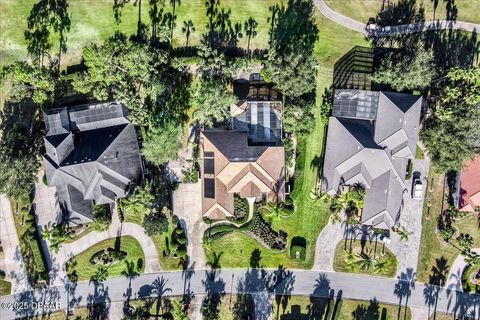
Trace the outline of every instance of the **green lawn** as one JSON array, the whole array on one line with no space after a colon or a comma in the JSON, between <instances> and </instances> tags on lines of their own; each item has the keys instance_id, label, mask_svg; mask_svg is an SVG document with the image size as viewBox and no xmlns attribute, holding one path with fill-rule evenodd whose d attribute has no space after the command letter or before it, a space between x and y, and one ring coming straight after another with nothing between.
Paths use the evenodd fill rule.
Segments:
<instances>
[{"instance_id":1,"label":"green lawn","mask_svg":"<svg viewBox=\"0 0 480 320\"><path fill-rule=\"evenodd\" d=\"M126 269L126 261L133 263L138 267L141 258L140 266L141 265L139 272L143 272L145 263L145 258L144 253L140 244L136 239L131 236L122 236L120 239L120 250L128 253L124 260L112 264L108 269L109 277L113 277L120 276ZM110 248L114 248L116 243L117 238L112 238L100 242L89 248L78 255L70 259L69 261L78 276L78 280L88 280L96 271L100 265L95 265L90 262L90 258L97 252ZM73 272L69 269L69 273Z\"/></svg>"},{"instance_id":2,"label":"green lawn","mask_svg":"<svg viewBox=\"0 0 480 320\"><path fill-rule=\"evenodd\" d=\"M459 250L444 241L437 232L437 217L442 213L443 193L443 176L436 173L430 168L430 178L424 208L422 226L422 233L417 270L417 277L420 282L428 282L430 274L434 268L444 270L447 275L451 266L455 259L459 254ZM480 232L477 219L474 215L469 215L456 221L453 225L458 230L457 233L461 232L470 234L475 240L473 247L480 247ZM432 191L431 198L431 208L427 206L430 190Z\"/></svg>"},{"instance_id":3,"label":"green lawn","mask_svg":"<svg viewBox=\"0 0 480 320\"><path fill-rule=\"evenodd\" d=\"M328 6L334 10L344 15L366 23L370 17L376 17L378 11L380 10L382 2L381 0L325 0ZM480 16L478 13L480 9L480 1L476 0L455 0L455 4L457 8L457 20L459 20L476 23L480 23ZM416 0L418 8L422 2L425 9L425 20L433 20L434 6L433 1L424 1ZM446 19L446 1L439 1L436 10L435 19ZM396 1L390 0L390 4Z\"/></svg>"},{"instance_id":4,"label":"green lawn","mask_svg":"<svg viewBox=\"0 0 480 320\"><path fill-rule=\"evenodd\" d=\"M118 30L129 34L136 33L138 7L132 5L133 1L124 7L120 24L116 25L113 13L113 0L84 0L82 1L69 1L69 11L72 23L67 44L68 52L64 63L78 62L81 55L81 48L90 42L102 40L112 35ZM27 54L24 33L27 26L27 18L32 7L36 0L1 0L0 5L0 11L3 17L0 21L0 65L9 63L16 59L25 58ZM267 20L269 13L268 7L277 3L281 3L281 0L221 0L222 7L232 9L231 17L232 23L238 22L242 23L250 17L254 17L258 23L257 31L258 35L251 40L251 48L266 47L269 27ZM196 30L190 37L189 44L198 44L202 34L205 32L207 20L204 0L183 0L176 11L177 19L176 28L174 32L174 45L185 45L186 38L182 31L183 21L192 20ZM141 16L144 23L149 24L149 1L143 0L142 5ZM240 45L246 47L246 37L240 39ZM58 43L55 38L55 45L53 49L57 50ZM166 12L171 11L171 7L167 5Z\"/></svg>"},{"instance_id":5,"label":"green lawn","mask_svg":"<svg viewBox=\"0 0 480 320\"><path fill-rule=\"evenodd\" d=\"M11 282L7 281L3 280L5 279L0 278L0 296L2 296L9 295L11 292Z\"/></svg>"},{"instance_id":6,"label":"green lawn","mask_svg":"<svg viewBox=\"0 0 480 320\"><path fill-rule=\"evenodd\" d=\"M272 319L285 320L314 319L325 319L321 316L328 315L332 315L335 311L335 320L396 320L398 313L398 306L374 302L351 300L341 300L341 302L336 302L334 299L330 300L323 298L301 296L281 297L277 296L276 301L280 301L280 306L274 301L273 315ZM411 319L411 313L408 308L405 319L404 316L405 308L401 309L401 319L407 320Z\"/></svg>"},{"instance_id":7,"label":"green lawn","mask_svg":"<svg viewBox=\"0 0 480 320\"><path fill-rule=\"evenodd\" d=\"M27 232L28 224L24 222L31 217L30 212L30 206L28 199L16 200L11 199L11 203L14 214L13 215L18 236L21 251L25 262L25 266L30 277L29 281L35 282L44 279L47 275L47 268L39 242L37 238L29 239L25 235Z\"/></svg>"},{"instance_id":8,"label":"green lawn","mask_svg":"<svg viewBox=\"0 0 480 320\"><path fill-rule=\"evenodd\" d=\"M173 233L173 228L170 224L169 228L166 233L159 235L155 235L151 237L153 241L156 248L159 259L160 266L162 267L162 270L180 270L182 267L180 259L172 256L168 257L164 257L164 252L167 248L167 246L165 238L168 237L169 243L171 239L170 235ZM143 223L143 219L144 215L136 215L127 210L126 209L124 218L125 222L130 222L135 223L141 226Z\"/></svg>"},{"instance_id":9,"label":"green lawn","mask_svg":"<svg viewBox=\"0 0 480 320\"><path fill-rule=\"evenodd\" d=\"M376 274L373 269L368 271L364 270L361 270L359 266L355 271L348 268L345 262L346 254L344 250L346 246L348 252L352 250L358 262L361 258L357 257L362 251L362 246L360 241L354 241L352 242L343 240L337 245L335 253L334 264L334 270L338 272L349 272L367 274ZM377 275L391 277L395 276L397 267L397 260L393 253L387 248L383 246L381 242L376 243L375 241L367 241L364 248L364 252L371 251L372 256L379 261L391 261L391 264L383 271L378 273ZM384 252L384 256L380 255Z\"/></svg>"},{"instance_id":10,"label":"green lawn","mask_svg":"<svg viewBox=\"0 0 480 320\"><path fill-rule=\"evenodd\" d=\"M416 148L416 152L415 157L417 159L424 159L424 152L417 144Z\"/></svg>"}]
</instances>

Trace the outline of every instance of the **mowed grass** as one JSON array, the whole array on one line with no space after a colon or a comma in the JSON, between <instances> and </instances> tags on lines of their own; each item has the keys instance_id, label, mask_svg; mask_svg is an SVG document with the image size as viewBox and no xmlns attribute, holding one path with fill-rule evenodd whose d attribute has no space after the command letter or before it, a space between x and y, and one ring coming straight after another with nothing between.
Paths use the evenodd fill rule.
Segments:
<instances>
[{"instance_id":1,"label":"mowed grass","mask_svg":"<svg viewBox=\"0 0 480 320\"><path fill-rule=\"evenodd\" d=\"M338 244L336 248L333 267L336 272L348 272L364 274L377 274L372 270L361 270L360 266L358 266L358 270L354 271L350 270L345 263L345 259L348 253L351 249L358 262L362 259L358 256L362 251L362 246L360 241L354 241L352 242L343 240ZM373 257L379 261L391 261L392 263L382 272L378 274L379 276L394 277L397 269L397 260L394 254L387 248L383 246L382 242L370 241L366 241L364 248L364 252L369 252ZM345 247L348 252L344 251ZM383 252L384 256L381 256Z\"/></svg>"},{"instance_id":2,"label":"mowed grass","mask_svg":"<svg viewBox=\"0 0 480 320\"><path fill-rule=\"evenodd\" d=\"M328 222L329 215L327 207L323 206L309 197L310 192L316 184L320 166L323 162L323 150L326 131L326 127L317 116L315 120L315 128L310 134L299 137L299 157L297 161L297 175L293 191L291 196L294 200L295 206L295 212L292 216L273 222L273 229L287 232L289 241L296 236L304 237L307 241L306 260L291 259L289 255L290 243L284 253L274 253L247 236L237 232L228 235L218 240L213 241L205 251L208 259L212 257L212 252L218 253L223 252L220 263L224 267L249 267L251 254L256 248L261 251L260 265L264 267L276 267L280 264L289 268L304 268L308 269L313 266L316 240L320 232ZM314 53L318 60L319 66L317 81L317 105L314 114L319 115L321 99L325 89L331 86L333 74L333 65L338 59L356 45L369 45L362 35L351 31L328 20L316 12L315 16L320 30L319 39L315 46Z\"/></svg>"},{"instance_id":3,"label":"mowed grass","mask_svg":"<svg viewBox=\"0 0 480 320\"><path fill-rule=\"evenodd\" d=\"M11 291L11 282L7 281L3 280L5 279L0 278L0 296L10 295Z\"/></svg>"},{"instance_id":4,"label":"mowed grass","mask_svg":"<svg viewBox=\"0 0 480 320\"><path fill-rule=\"evenodd\" d=\"M447 274L454 261L459 254L459 250L444 241L439 234L437 227L437 220L442 211L443 195L443 175L437 173L430 169L429 178L429 184L427 188L426 200L424 205L422 227L422 232L417 270L417 279L422 282L429 282L429 276L434 268L438 269L440 265L447 264L441 269L446 269ZM457 231L457 237L459 233L469 233L474 239L474 248L480 247L480 229L478 220L475 215L469 215L461 219L458 219L453 225ZM428 195L431 189L431 207L427 207L428 199Z\"/></svg>"},{"instance_id":5,"label":"mowed grass","mask_svg":"<svg viewBox=\"0 0 480 320\"><path fill-rule=\"evenodd\" d=\"M324 0L330 8L344 15L359 21L367 23L369 18L377 16L377 12L381 10L382 1L376 0ZM480 0L455 0L454 3L457 9L457 20L476 23L480 23L480 17L479 13L480 7ZM438 1L438 7L434 10L434 1L424 1L416 0L417 8L419 8L422 2L425 9L425 20L433 20L435 12L435 20L440 19L446 19L446 11L447 1ZM395 0L390 0L390 3L394 4Z\"/></svg>"},{"instance_id":6,"label":"mowed grass","mask_svg":"<svg viewBox=\"0 0 480 320\"><path fill-rule=\"evenodd\" d=\"M141 273L144 271L145 261L144 253L140 244L133 236L122 236L120 239L120 250L126 252L127 256L122 260L114 263L110 266L108 268L109 277L113 277L120 276L126 269L126 262L131 263L133 262L135 266L141 266L138 272ZM111 238L98 243L70 259L69 261L78 276L78 280L88 280L93 276L100 266L99 264L92 264L89 259L97 252L110 248L114 248L116 244L117 238ZM69 270L70 273L73 270Z\"/></svg>"},{"instance_id":7,"label":"mowed grass","mask_svg":"<svg viewBox=\"0 0 480 320\"><path fill-rule=\"evenodd\" d=\"M79 62L82 48L89 43L103 40L114 34L117 30L130 35L136 33L139 7L132 5L133 1L123 8L120 24L116 24L113 11L113 0L69 0L69 11L71 18L71 29L67 36L67 54L64 58L63 64ZM12 62L17 59L23 59L27 57L26 44L24 37L24 32L27 27L27 20L31 9L36 0L1 0L0 5L1 18L0 22L0 65L4 65ZM251 48L265 48L267 44L269 24L267 20L270 15L268 8L275 4L280 4L282 0L221 0L221 7L231 10L231 17L232 24L239 23L243 24L249 17L255 18L258 23L257 36L251 40ZM186 37L182 31L183 21L192 20L196 29L189 38L189 45L195 45L199 44L201 37L206 31L207 20L204 0L183 0L176 10L177 19L174 34L174 46L185 45ZM141 7L141 22L150 25L149 10L149 2L144 0ZM52 36L54 54L58 51L58 40ZM246 47L248 40L244 37L239 41L240 46ZM167 2L165 12L171 12L172 8Z\"/></svg>"},{"instance_id":8,"label":"mowed grass","mask_svg":"<svg viewBox=\"0 0 480 320\"><path fill-rule=\"evenodd\" d=\"M397 320L398 306L370 301L346 300L337 301L333 299L328 307L328 299L323 298L300 296L283 296L284 299L275 299L282 302L278 306L274 300L273 316L272 319L286 320L301 319L323 319L323 315L335 315L334 320L358 320L362 319L371 320ZM401 309L401 319L410 320L412 315L408 308L404 319L405 309ZM284 300L287 304L283 304Z\"/></svg>"},{"instance_id":9,"label":"mowed grass","mask_svg":"<svg viewBox=\"0 0 480 320\"><path fill-rule=\"evenodd\" d=\"M151 238L154 243L162 270L179 270L182 268L181 259L176 257L172 255L168 257L164 256L164 253L167 249L167 243L165 238L169 237L168 238L169 243L171 239L171 235L173 231L173 228L170 224L166 233L158 235L153 235ZM124 221L127 222L135 223L141 226L143 225L144 214L133 214L130 210L125 210L124 215Z\"/></svg>"}]
</instances>

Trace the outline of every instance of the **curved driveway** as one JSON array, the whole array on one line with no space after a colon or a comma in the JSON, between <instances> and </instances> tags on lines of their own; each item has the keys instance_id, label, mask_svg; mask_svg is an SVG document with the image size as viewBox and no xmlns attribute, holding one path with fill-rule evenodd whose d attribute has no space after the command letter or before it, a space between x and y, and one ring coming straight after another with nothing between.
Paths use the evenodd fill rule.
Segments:
<instances>
[{"instance_id":1,"label":"curved driveway","mask_svg":"<svg viewBox=\"0 0 480 320\"><path fill-rule=\"evenodd\" d=\"M58 302L61 308L84 306L94 303L105 303L108 307L112 302L151 296L156 296L156 292L164 292L163 296L174 295L182 295L186 292L197 296L210 293L249 293L268 292L274 294L307 295L323 297L339 297L364 300L376 299L381 302L424 309L430 312L436 311L470 315L480 317L480 295L469 294L454 290L446 289L411 281L412 273L409 269L396 279L340 273L296 270L276 270L242 269L218 271L215 277L208 277L205 270L191 270L183 272L161 272L141 275L128 281L125 277L110 279L103 284L80 282L75 287L67 290L68 286L55 286L43 291L28 291L20 294L0 298L2 308L0 318L4 320L25 316L30 312L40 312L32 309L22 310L15 310L5 307L16 301L44 302L42 303Z\"/></svg>"},{"instance_id":2,"label":"curved driveway","mask_svg":"<svg viewBox=\"0 0 480 320\"><path fill-rule=\"evenodd\" d=\"M476 32L480 29L480 25L478 24L461 21L443 20L437 20L433 21L428 21L421 23L417 23L404 25L385 27L383 31L379 30L370 35L379 36L388 36L396 34L403 34L415 32L420 32L430 30L440 30L445 29L462 30L470 32ZM316 6L323 15L329 19L343 26L368 36L366 29L366 22L361 22L345 16L335 11L328 7L324 0L314 0Z\"/></svg>"}]
</instances>

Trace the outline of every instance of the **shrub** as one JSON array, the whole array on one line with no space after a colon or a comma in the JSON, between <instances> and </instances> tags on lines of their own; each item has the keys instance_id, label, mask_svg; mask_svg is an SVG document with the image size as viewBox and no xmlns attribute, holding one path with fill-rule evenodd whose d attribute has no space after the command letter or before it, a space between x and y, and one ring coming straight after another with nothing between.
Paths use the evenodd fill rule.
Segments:
<instances>
[{"instance_id":1,"label":"shrub","mask_svg":"<svg viewBox=\"0 0 480 320\"><path fill-rule=\"evenodd\" d=\"M90 263L96 265L96 264L105 265L109 265L120 261L124 259L127 255L127 253L123 251L114 249L115 248L108 248L106 249L98 252L93 255L90 259Z\"/></svg>"},{"instance_id":2,"label":"shrub","mask_svg":"<svg viewBox=\"0 0 480 320\"><path fill-rule=\"evenodd\" d=\"M152 236L157 234L161 234L167 231L169 223L167 218L162 212L154 211L144 216L143 226L147 235Z\"/></svg>"},{"instance_id":3,"label":"shrub","mask_svg":"<svg viewBox=\"0 0 480 320\"><path fill-rule=\"evenodd\" d=\"M235 196L234 199L234 215L236 219L241 219L246 216L248 215L249 206L248 205L248 201L245 199L240 198L239 196Z\"/></svg>"},{"instance_id":4,"label":"shrub","mask_svg":"<svg viewBox=\"0 0 480 320\"><path fill-rule=\"evenodd\" d=\"M99 231L103 231L107 230L111 222L111 214L110 209L108 205L94 205L92 209L93 209L93 221L92 226L94 230Z\"/></svg>"},{"instance_id":5,"label":"shrub","mask_svg":"<svg viewBox=\"0 0 480 320\"><path fill-rule=\"evenodd\" d=\"M174 229L174 233L178 235L180 235L184 233L184 230L180 227L178 227Z\"/></svg>"},{"instance_id":6,"label":"shrub","mask_svg":"<svg viewBox=\"0 0 480 320\"><path fill-rule=\"evenodd\" d=\"M253 218L250 227L250 231L264 241L266 245L273 249L283 250L286 246L286 245L279 233L272 229L268 223L262 218L260 214L256 213Z\"/></svg>"},{"instance_id":7,"label":"shrub","mask_svg":"<svg viewBox=\"0 0 480 320\"><path fill-rule=\"evenodd\" d=\"M182 245L186 244L187 240L185 236L185 234L181 233L183 234L178 235L176 239L176 243L177 242L181 245Z\"/></svg>"}]
</instances>

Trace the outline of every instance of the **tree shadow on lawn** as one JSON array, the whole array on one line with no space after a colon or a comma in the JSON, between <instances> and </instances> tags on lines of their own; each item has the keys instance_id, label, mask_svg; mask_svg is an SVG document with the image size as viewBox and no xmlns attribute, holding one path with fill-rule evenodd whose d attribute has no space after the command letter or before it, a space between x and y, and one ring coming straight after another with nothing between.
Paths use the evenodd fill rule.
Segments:
<instances>
[{"instance_id":1,"label":"tree shadow on lawn","mask_svg":"<svg viewBox=\"0 0 480 320\"><path fill-rule=\"evenodd\" d=\"M447 278L448 273L450 266L449 267L446 260L443 256L436 260L436 264L431 269L431 274L429 275L429 279L428 284L426 284L423 292L424 296L424 301L428 306L430 315L430 308L434 308L433 309L434 320L435 320L436 314L437 305L441 288L445 285Z\"/></svg>"}]
</instances>

